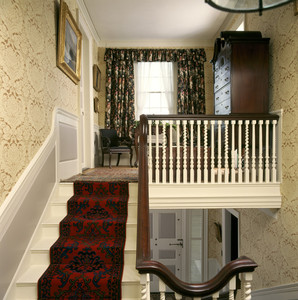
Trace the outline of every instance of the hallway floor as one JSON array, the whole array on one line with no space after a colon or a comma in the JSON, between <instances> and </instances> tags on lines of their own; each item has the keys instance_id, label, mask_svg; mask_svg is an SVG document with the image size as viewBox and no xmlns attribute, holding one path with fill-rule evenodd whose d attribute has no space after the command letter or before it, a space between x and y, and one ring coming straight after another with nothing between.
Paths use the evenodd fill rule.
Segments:
<instances>
[{"instance_id":1,"label":"hallway floor","mask_svg":"<svg viewBox=\"0 0 298 300\"><path fill-rule=\"evenodd\" d=\"M132 167L134 168L121 166L119 167L111 167L113 168L105 167L98 167L96 168L88 169L79 174L75 175L70 178L60 181L63 182L86 181L93 181L102 182L109 181L134 182L138 182L138 168Z\"/></svg>"}]
</instances>

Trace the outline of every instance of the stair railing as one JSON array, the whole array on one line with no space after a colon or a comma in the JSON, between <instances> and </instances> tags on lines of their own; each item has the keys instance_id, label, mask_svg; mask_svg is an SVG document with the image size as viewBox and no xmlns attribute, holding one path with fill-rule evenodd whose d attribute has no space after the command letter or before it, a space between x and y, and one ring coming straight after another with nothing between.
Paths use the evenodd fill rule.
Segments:
<instances>
[{"instance_id":1,"label":"stair railing","mask_svg":"<svg viewBox=\"0 0 298 300\"><path fill-rule=\"evenodd\" d=\"M229 288L229 299L233 300L236 287L236 280L238 275L240 275L241 285L241 296L242 300L246 300L251 299L251 289L252 273L257 266L255 262L249 258L243 256L229 263L213 278L207 282L196 284L192 284L184 282L177 278L168 268L158 261L151 260L150 255L150 235L149 212L148 158L147 151L148 119L149 116L142 115L140 119L139 152L139 177L138 200L138 212L137 243L136 268L141 275L141 299L150 300L150 278L149 274L154 274L158 276L160 280L160 299L165 299L165 286L170 287L175 293L176 299L182 299L182 295L190 297L197 300L207 296L212 296L213 300L218 299L220 290L228 284Z\"/></svg>"}]
</instances>

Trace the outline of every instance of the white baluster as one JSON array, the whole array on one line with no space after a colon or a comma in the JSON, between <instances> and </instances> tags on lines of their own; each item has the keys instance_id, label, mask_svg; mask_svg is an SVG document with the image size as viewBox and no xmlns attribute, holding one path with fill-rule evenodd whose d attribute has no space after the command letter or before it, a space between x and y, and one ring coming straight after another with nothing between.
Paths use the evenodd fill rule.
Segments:
<instances>
[{"instance_id":1,"label":"white baluster","mask_svg":"<svg viewBox=\"0 0 298 300\"><path fill-rule=\"evenodd\" d=\"M194 152L193 142L194 144L193 130L194 120L190 120L190 152L190 183L194 183L194 155L193 150Z\"/></svg>"},{"instance_id":2,"label":"white baluster","mask_svg":"<svg viewBox=\"0 0 298 300\"><path fill-rule=\"evenodd\" d=\"M208 126L208 120L204 120L204 183L207 183L208 181L208 136L207 132Z\"/></svg>"},{"instance_id":3,"label":"white baluster","mask_svg":"<svg viewBox=\"0 0 298 300\"><path fill-rule=\"evenodd\" d=\"M243 121L241 120L239 120L238 123L238 183L242 183L242 125Z\"/></svg>"},{"instance_id":4,"label":"white baluster","mask_svg":"<svg viewBox=\"0 0 298 300\"><path fill-rule=\"evenodd\" d=\"M275 120L273 120L272 125L273 123L272 134L272 182L274 182L275 183L277 179L277 171L276 166L277 168L276 157L276 133L277 121Z\"/></svg>"},{"instance_id":5,"label":"white baluster","mask_svg":"<svg viewBox=\"0 0 298 300\"><path fill-rule=\"evenodd\" d=\"M159 288L160 296L160 300L165 300L165 296L166 286L164 282L160 279L159 280Z\"/></svg>"},{"instance_id":6,"label":"white baluster","mask_svg":"<svg viewBox=\"0 0 298 300\"><path fill-rule=\"evenodd\" d=\"M148 137L149 142L149 146L148 161L148 169L149 179L149 183L152 183L152 132L151 134L152 126L152 120L148 120L149 129L148 127L149 133L149 139Z\"/></svg>"},{"instance_id":7,"label":"white baluster","mask_svg":"<svg viewBox=\"0 0 298 300\"><path fill-rule=\"evenodd\" d=\"M266 123L266 139L265 156L265 182L268 183L270 182L269 162L269 122L271 121L267 120L266 119L265 125Z\"/></svg>"},{"instance_id":8,"label":"white baluster","mask_svg":"<svg viewBox=\"0 0 298 300\"><path fill-rule=\"evenodd\" d=\"M159 179L160 175L159 177L160 172L159 157L159 121L157 120L155 121L156 125L155 127L156 145L155 144L156 152L156 183L160 183L160 177Z\"/></svg>"},{"instance_id":9,"label":"white baluster","mask_svg":"<svg viewBox=\"0 0 298 300\"><path fill-rule=\"evenodd\" d=\"M228 183L229 177L229 173L228 156L229 142L228 127L229 121L227 120L225 120L225 151L225 176L224 174L225 179L225 183Z\"/></svg>"},{"instance_id":10,"label":"white baluster","mask_svg":"<svg viewBox=\"0 0 298 300\"><path fill-rule=\"evenodd\" d=\"M263 120L259 120L259 163L258 180L261 184L263 181L263 148L263 139L262 134L263 130L262 126L263 124Z\"/></svg>"},{"instance_id":11,"label":"white baluster","mask_svg":"<svg viewBox=\"0 0 298 300\"><path fill-rule=\"evenodd\" d=\"M242 294L241 300L251 300L251 289L252 273L242 273L241 276L241 296Z\"/></svg>"},{"instance_id":12,"label":"white baluster","mask_svg":"<svg viewBox=\"0 0 298 300\"><path fill-rule=\"evenodd\" d=\"M197 183L201 183L201 122L199 119L197 122Z\"/></svg>"},{"instance_id":13,"label":"white baluster","mask_svg":"<svg viewBox=\"0 0 298 300\"><path fill-rule=\"evenodd\" d=\"M175 299L177 300L181 300L182 299L182 295L181 295L177 293L175 293Z\"/></svg>"},{"instance_id":14,"label":"white baluster","mask_svg":"<svg viewBox=\"0 0 298 300\"><path fill-rule=\"evenodd\" d=\"M256 151L255 153L256 147L256 143L255 138L256 140L255 128L256 124L256 120L253 120L252 123L252 155L251 160L252 158L251 173L251 179L252 183L255 183L256 181Z\"/></svg>"},{"instance_id":15,"label":"white baluster","mask_svg":"<svg viewBox=\"0 0 298 300\"><path fill-rule=\"evenodd\" d=\"M220 183L222 182L222 178L221 165L221 158L222 160L221 151L222 146L221 143L221 128L222 122L220 119L218 122L218 175L217 182Z\"/></svg>"},{"instance_id":16,"label":"white baluster","mask_svg":"<svg viewBox=\"0 0 298 300\"><path fill-rule=\"evenodd\" d=\"M215 151L214 136L214 132L215 120L211 120L210 122L211 126L211 183L214 183L215 181Z\"/></svg>"},{"instance_id":17,"label":"white baluster","mask_svg":"<svg viewBox=\"0 0 298 300\"><path fill-rule=\"evenodd\" d=\"M180 151L180 120L177 120L176 123L176 129L177 139L177 143L176 164L176 183L180 183Z\"/></svg>"},{"instance_id":18,"label":"white baluster","mask_svg":"<svg viewBox=\"0 0 298 300\"><path fill-rule=\"evenodd\" d=\"M219 292L216 292L212 294L212 300L217 300L219 297Z\"/></svg>"},{"instance_id":19,"label":"white baluster","mask_svg":"<svg viewBox=\"0 0 298 300\"><path fill-rule=\"evenodd\" d=\"M141 294L141 299L144 300L150 300L150 278L149 274L141 274L140 276Z\"/></svg>"},{"instance_id":20,"label":"white baluster","mask_svg":"<svg viewBox=\"0 0 298 300\"><path fill-rule=\"evenodd\" d=\"M167 171L166 166L166 121L162 121L162 154L162 163L163 161L162 168L162 183L166 183L166 175Z\"/></svg>"},{"instance_id":21,"label":"white baluster","mask_svg":"<svg viewBox=\"0 0 298 300\"><path fill-rule=\"evenodd\" d=\"M234 300L234 292L236 289L236 276L235 276L230 280L229 285L229 300Z\"/></svg>"},{"instance_id":22,"label":"white baluster","mask_svg":"<svg viewBox=\"0 0 298 300\"><path fill-rule=\"evenodd\" d=\"M170 139L169 144L170 142L169 149L169 182L172 183L173 183L173 133L172 131L173 127L173 122L171 119L169 122L170 126L169 131L170 129Z\"/></svg>"},{"instance_id":23,"label":"white baluster","mask_svg":"<svg viewBox=\"0 0 298 300\"><path fill-rule=\"evenodd\" d=\"M236 121L234 120L232 120L231 123L232 128L231 141L231 183L235 183L235 125Z\"/></svg>"},{"instance_id":24,"label":"white baluster","mask_svg":"<svg viewBox=\"0 0 298 300\"><path fill-rule=\"evenodd\" d=\"M248 120L246 120L245 123L245 177L245 183L249 183L249 150L249 125L250 121Z\"/></svg>"},{"instance_id":25,"label":"white baluster","mask_svg":"<svg viewBox=\"0 0 298 300\"><path fill-rule=\"evenodd\" d=\"M187 121L185 120L182 121L183 127L183 183L187 183Z\"/></svg>"}]
</instances>

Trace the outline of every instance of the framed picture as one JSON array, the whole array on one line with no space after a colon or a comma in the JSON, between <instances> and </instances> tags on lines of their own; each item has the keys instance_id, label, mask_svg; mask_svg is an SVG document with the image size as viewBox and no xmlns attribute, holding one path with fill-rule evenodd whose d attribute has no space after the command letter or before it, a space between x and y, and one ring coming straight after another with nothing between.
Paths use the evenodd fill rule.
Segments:
<instances>
[{"instance_id":1,"label":"framed picture","mask_svg":"<svg viewBox=\"0 0 298 300\"><path fill-rule=\"evenodd\" d=\"M100 88L101 74L99 67L97 65L93 65L93 85L94 89L98 92L100 92Z\"/></svg>"},{"instance_id":2,"label":"framed picture","mask_svg":"<svg viewBox=\"0 0 298 300\"><path fill-rule=\"evenodd\" d=\"M82 35L67 5L63 0L61 0L60 5L59 25L58 38L58 44L57 65L76 85L80 80L81 58L81 53Z\"/></svg>"},{"instance_id":3,"label":"framed picture","mask_svg":"<svg viewBox=\"0 0 298 300\"><path fill-rule=\"evenodd\" d=\"M99 113L99 100L96 96L94 99L94 111L95 113Z\"/></svg>"}]
</instances>

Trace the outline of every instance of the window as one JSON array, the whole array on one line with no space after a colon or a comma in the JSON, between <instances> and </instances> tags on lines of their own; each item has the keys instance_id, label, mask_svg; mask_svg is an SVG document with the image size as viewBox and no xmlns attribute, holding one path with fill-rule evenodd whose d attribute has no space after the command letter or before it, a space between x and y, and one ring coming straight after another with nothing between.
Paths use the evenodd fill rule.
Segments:
<instances>
[{"instance_id":1,"label":"window","mask_svg":"<svg viewBox=\"0 0 298 300\"><path fill-rule=\"evenodd\" d=\"M176 114L177 110L177 67L176 63L170 62L139 62L134 64L135 76L135 108L136 120L139 120L140 114Z\"/></svg>"}]
</instances>

